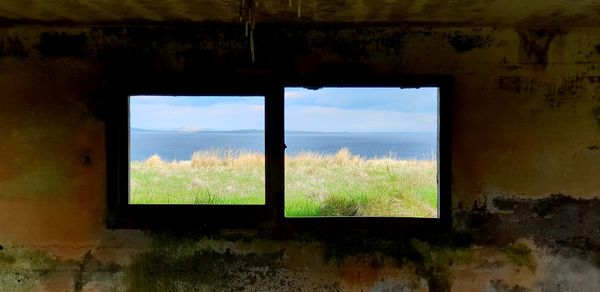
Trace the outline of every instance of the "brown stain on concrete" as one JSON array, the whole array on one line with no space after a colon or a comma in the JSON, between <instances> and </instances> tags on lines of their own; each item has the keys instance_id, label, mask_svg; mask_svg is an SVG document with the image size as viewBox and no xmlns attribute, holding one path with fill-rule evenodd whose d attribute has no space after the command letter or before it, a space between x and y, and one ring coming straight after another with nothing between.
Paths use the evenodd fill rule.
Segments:
<instances>
[{"instance_id":1,"label":"brown stain on concrete","mask_svg":"<svg viewBox=\"0 0 600 292\"><path fill-rule=\"evenodd\" d=\"M16 37L7 36L0 39L0 58L6 58L10 57L17 58L24 58L28 57L30 53L25 44L24 44Z\"/></svg>"},{"instance_id":2,"label":"brown stain on concrete","mask_svg":"<svg viewBox=\"0 0 600 292\"><path fill-rule=\"evenodd\" d=\"M557 108L562 106L575 104L578 99L584 97L584 94L587 87L591 87L589 83L595 83L595 77L589 76L584 76L580 77L567 77L555 82L546 84L545 101L551 108Z\"/></svg>"},{"instance_id":3,"label":"brown stain on concrete","mask_svg":"<svg viewBox=\"0 0 600 292\"><path fill-rule=\"evenodd\" d=\"M149 75L161 72L169 77L191 74L201 65L252 68L226 59L243 60L246 47L233 25L218 29L136 28L97 28L92 32L70 28L20 28L9 31L15 44L6 58L0 58L0 86L3 90L0 106L0 130L11 135L0 142L3 155L0 159L0 232L4 248L31 248L45 251L62 262L62 268L48 268L47 274L41 275L40 286L78 290L151 287L150 279L162 278L164 287L219 288L257 287L354 290L382 287L405 289L536 289L536 281L545 279L546 257L565 263L567 257L576 257L592 267L597 264L597 198L597 165L596 136L600 122L597 101L592 94L598 83L593 71L584 72L578 64L556 65L547 53L556 37L544 32L529 39L532 54L525 53L526 65L519 67L516 42L522 38L510 28L491 33L513 41L500 48L489 46L473 47L469 54L462 54L449 46L447 34L473 35L472 29L455 28L419 29L376 28L358 29L292 28L273 31L276 50L265 49L259 65L277 64L289 75L306 63L305 75L327 68L392 71L401 68L408 74L442 73L452 75L455 80L453 162L454 206L470 206L475 199L497 196L490 209L478 205L455 212L455 228L447 238L369 238L359 248L335 233L337 241L317 237L301 240L254 235L216 235L210 240L170 234L165 239L153 241L154 232L106 230L105 223L105 183L104 118L98 100L104 98L101 84L141 67ZM58 38L57 44L70 42L64 35L86 36L69 54L47 50L42 54L37 41L44 32ZM28 262L8 255L0 258L17 271L27 270L18 264ZM596 35L597 29L584 29L563 33L578 38ZM592 41L580 44L564 43L566 52L595 45ZM544 199L549 193L562 190L573 197ZM22 33L36 36L33 43L13 37ZM534 238L528 250L518 245L525 238ZM547 74L526 64L544 65ZM575 280L578 272L573 268L567 276ZM266 31L262 43L268 45L270 36ZM522 194L522 198L512 199L506 194ZM205 275L197 267L205 267ZM26 56L14 52L29 52Z\"/></svg>"},{"instance_id":4,"label":"brown stain on concrete","mask_svg":"<svg viewBox=\"0 0 600 292\"><path fill-rule=\"evenodd\" d=\"M354 258L349 262L345 262L340 269L340 275L343 281L346 282L349 287L371 287L379 280L385 276L384 274L380 274L382 269L381 268L382 264L373 264L373 261L378 261L372 256L364 255L360 256Z\"/></svg>"},{"instance_id":5,"label":"brown stain on concrete","mask_svg":"<svg viewBox=\"0 0 600 292\"><path fill-rule=\"evenodd\" d=\"M523 63L531 63L544 66L548 64L548 50L554 38L565 33L563 30L554 28L519 28L517 31L520 41L520 61Z\"/></svg>"},{"instance_id":6,"label":"brown stain on concrete","mask_svg":"<svg viewBox=\"0 0 600 292\"><path fill-rule=\"evenodd\" d=\"M5 155L0 170L0 193L3 218L0 222L0 232L5 240L52 250L58 255L77 258L85 248L94 245L95 239L104 227L104 208L105 184L101 177L105 175L104 124L88 116L86 106L74 98L85 93L91 82L80 81L91 77L75 62L60 70L60 63L33 63L4 66L0 81L0 85L3 89L3 101L0 111L3 121L0 129L7 134L0 147ZM31 71L26 68L32 64L39 69ZM86 164L82 155L87 157L91 164Z\"/></svg>"},{"instance_id":7,"label":"brown stain on concrete","mask_svg":"<svg viewBox=\"0 0 600 292\"><path fill-rule=\"evenodd\" d=\"M454 1L442 0L417 0L374 1L354 0L337 1L323 0L301 0L302 18L297 18L298 2L294 0L292 6L288 5L288 1L272 0L259 1L257 17L259 22L300 22L304 23L336 21L345 23L364 22L396 23L403 21L427 25L428 24L497 25L511 26L523 24L566 26L592 26L598 23L598 5L585 1L567 2L555 0L544 1L534 0L525 3L508 0L479 1L469 0ZM23 23L70 24L106 24L174 22L214 22L239 23L239 1L202 0L198 1L184 0L176 0L165 2L151 2L144 0L134 0L126 1L108 0L100 2L85 0L59 0L51 2L31 1L3 2L0 6L0 22L7 24Z\"/></svg>"},{"instance_id":8,"label":"brown stain on concrete","mask_svg":"<svg viewBox=\"0 0 600 292\"><path fill-rule=\"evenodd\" d=\"M600 106L599 106L592 109L592 116L593 118L596 122L599 128L600 126Z\"/></svg>"},{"instance_id":9,"label":"brown stain on concrete","mask_svg":"<svg viewBox=\"0 0 600 292\"><path fill-rule=\"evenodd\" d=\"M479 48L483 48L491 45L493 41L493 36L489 35L485 36L481 35L464 35L459 33L455 33L454 35L449 38L448 43L453 47L455 51L459 53L463 53Z\"/></svg>"}]
</instances>

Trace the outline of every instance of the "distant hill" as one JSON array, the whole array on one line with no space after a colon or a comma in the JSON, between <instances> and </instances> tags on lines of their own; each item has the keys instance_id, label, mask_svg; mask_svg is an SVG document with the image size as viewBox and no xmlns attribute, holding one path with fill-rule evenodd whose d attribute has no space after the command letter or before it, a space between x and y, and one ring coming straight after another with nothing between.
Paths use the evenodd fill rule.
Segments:
<instances>
[{"instance_id":1,"label":"distant hill","mask_svg":"<svg viewBox=\"0 0 600 292\"><path fill-rule=\"evenodd\" d=\"M290 134L351 134L351 132L341 132L323 131L285 131L285 133Z\"/></svg>"},{"instance_id":2,"label":"distant hill","mask_svg":"<svg viewBox=\"0 0 600 292\"><path fill-rule=\"evenodd\" d=\"M222 131L210 131L208 132L223 133L264 133L264 130L250 129L240 129L240 130Z\"/></svg>"},{"instance_id":3,"label":"distant hill","mask_svg":"<svg viewBox=\"0 0 600 292\"><path fill-rule=\"evenodd\" d=\"M130 130L131 133L150 133L155 132L155 133L159 132L159 133L163 132L168 133L262 133L265 131L263 130L251 129L229 130L230 131L224 130L200 129L185 128L173 129L145 129L132 127Z\"/></svg>"},{"instance_id":4,"label":"distant hill","mask_svg":"<svg viewBox=\"0 0 600 292\"><path fill-rule=\"evenodd\" d=\"M168 129L160 130L152 129L130 128L131 133L197 133L209 133L238 134L250 134L255 133L257 134L264 133L264 130L252 129L226 130L202 129L184 128L172 129ZM322 131L285 131L286 134L408 134L406 133L415 134L435 134L435 132L348 132Z\"/></svg>"},{"instance_id":5,"label":"distant hill","mask_svg":"<svg viewBox=\"0 0 600 292\"><path fill-rule=\"evenodd\" d=\"M139 132L157 132L157 130L152 130L137 128L130 128L130 132L134 133Z\"/></svg>"}]
</instances>

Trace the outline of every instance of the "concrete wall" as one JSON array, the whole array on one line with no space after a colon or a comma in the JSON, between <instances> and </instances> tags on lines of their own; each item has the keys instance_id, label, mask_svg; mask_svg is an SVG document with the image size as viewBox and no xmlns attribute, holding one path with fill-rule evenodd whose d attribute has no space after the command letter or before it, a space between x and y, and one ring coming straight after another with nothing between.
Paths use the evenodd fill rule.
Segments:
<instances>
[{"instance_id":1,"label":"concrete wall","mask_svg":"<svg viewBox=\"0 0 600 292\"><path fill-rule=\"evenodd\" d=\"M291 290L458 291L595 291L600 289L600 60L600 29L591 28L507 27L380 27L346 28L342 26L258 26L256 33L256 64L252 65L242 25L206 25L191 26L69 27L31 26L0 28L0 245L0 290L69 291L127 291L254 290L287 291ZM328 236L300 234L285 238L259 230L178 233L135 230L109 230L105 227L106 205L106 156L104 148L105 105L107 83L123 78L141 79L150 76L189 76L218 69L242 69L265 66L292 75L305 76L345 68L376 73L447 74L455 78L452 143L454 228L450 232L412 237L399 234L370 237L342 232Z\"/></svg>"}]
</instances>

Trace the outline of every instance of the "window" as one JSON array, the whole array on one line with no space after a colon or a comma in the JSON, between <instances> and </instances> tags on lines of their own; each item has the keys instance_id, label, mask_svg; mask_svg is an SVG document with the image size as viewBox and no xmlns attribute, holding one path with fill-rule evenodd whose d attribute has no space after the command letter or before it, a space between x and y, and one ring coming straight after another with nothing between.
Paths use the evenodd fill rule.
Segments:
<instances>
[{"instance_id":1,"label":"window","mask_svg":"<svg viewBox=\"0 0 600 292\"><path fill-rule=\"evenodd\" d=\"M437 154L438 110L438 88L405 89L390 87L329 87L316 90L301 88L285 88L286 157L285 194L285 217L395 217L438 218Z\"/></svg>"},{"instance_id":2,"label":"window","mask_svg":"<svg viewBox=\"0 0 600 292\"><path fill-rule=\"evenodd\" d=\"M137 90L130 88L118 90L109 106L113 118L107 120L109 226L117 228L159 228L244 227L307 228L311 229L384 228L420 229L450 226L450 97L448 80L438 77L416 78L412 77L389 81L375 80L371 82L275 82L263 80L259 83L248 82L233 86L228 82L187 85L184 91L172 84L160 84L152 89Z\"/></svg>"},{"instance_id":3,"label":"window","mask_svg":"<svg viewBox=\"0 0 600 292\"><path fill-rule=\"evenodd\" d=\"M129 139L130 143L129 196L129 204L198 204L221 205L265 205L264 114L264 97L206 96L131 96L129 100L130 118Z\"/></svg>"}]
</instances>

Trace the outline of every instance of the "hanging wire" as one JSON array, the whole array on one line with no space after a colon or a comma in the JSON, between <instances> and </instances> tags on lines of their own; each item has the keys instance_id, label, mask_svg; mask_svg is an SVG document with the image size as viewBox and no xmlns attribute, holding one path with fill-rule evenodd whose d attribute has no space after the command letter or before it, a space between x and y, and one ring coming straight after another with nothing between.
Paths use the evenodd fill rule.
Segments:
<instances>
[{"instance_id":1,"label":"hanging wire","mask_svg":"<svg viewBox=\"0 0 600 292\"><path fill-rule=\"evenodd\" d=\"M249 38L251 54L253 63L255 59L254 32L256 21L255 22L256 12L256 7L257 5L256 0L240 0L239 5L239 14L240 22L243 22L245 27L245 37Z\"/></svg>"},{"instance_id":2,"label":"hanging wire","mask_svg":"<svg viewBox=\"0 0 600 292\"><path fill-rule=\"evenodd\" d=\"M244 23L245 29L245 36L249 39L252 62L256 61L255 60L255 50L254 33L256 22L256 14L257 0L239 0L239 21ZM301 19L302 11L301 12L302 5L302 0L297 0L297 17ZM288 0L288 5L291 7L293 4L293 0Z\"/></svg>"}]
</instances>

